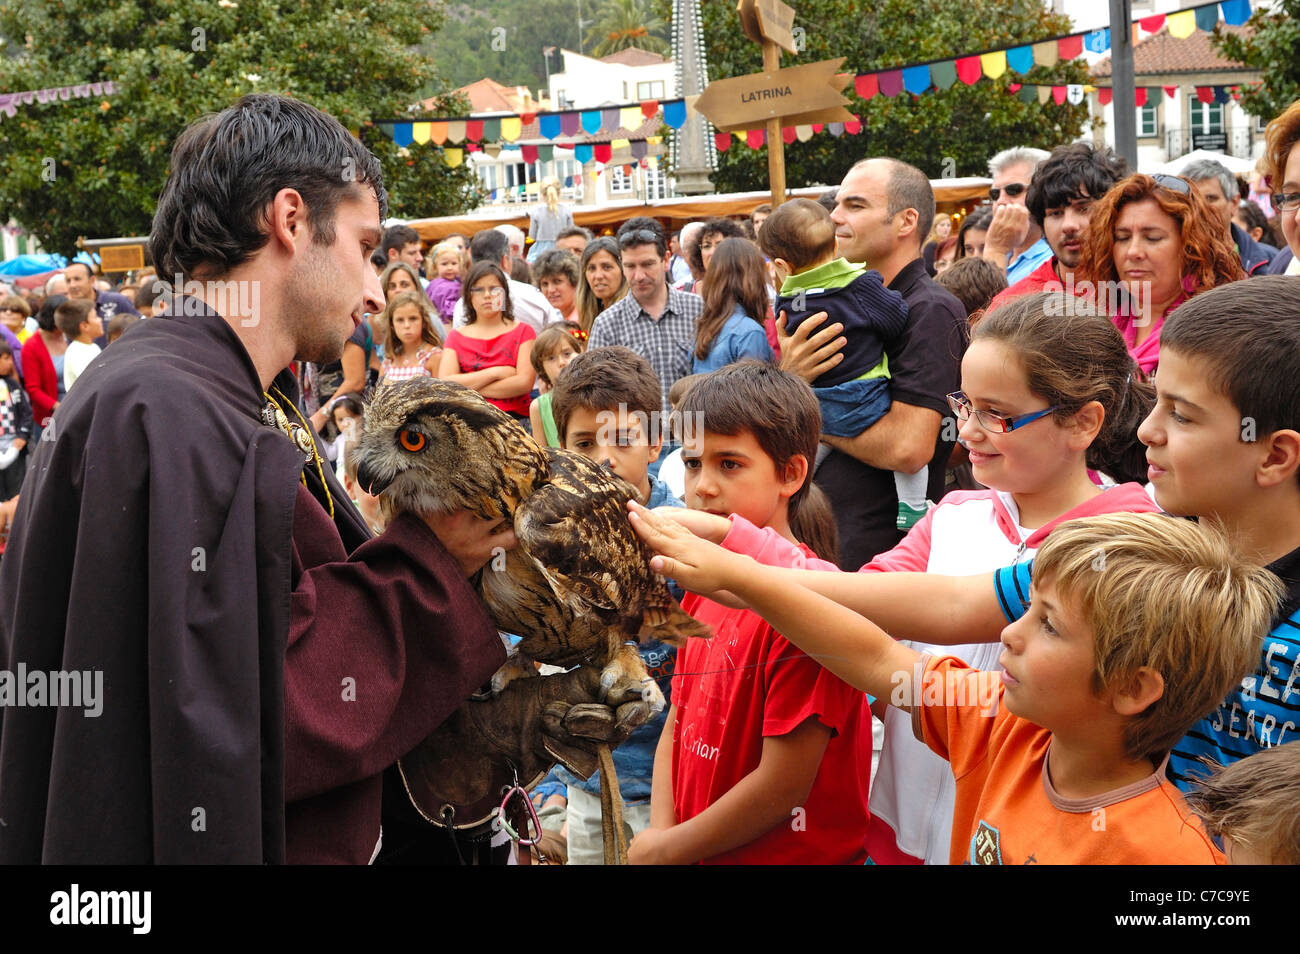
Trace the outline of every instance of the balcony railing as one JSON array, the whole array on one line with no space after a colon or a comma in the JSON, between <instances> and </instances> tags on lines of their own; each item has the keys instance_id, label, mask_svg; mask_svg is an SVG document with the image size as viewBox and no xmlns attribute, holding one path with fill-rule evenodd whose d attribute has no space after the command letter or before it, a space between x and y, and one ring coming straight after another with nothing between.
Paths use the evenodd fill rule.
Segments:
<instances>
[{"instance_id":1,"label":"balcony railing","mask_svg":"<svg viewBox=\"0 0 1300 954\"><path fill-rule=\"evenodd\" d=\"M1172 160L1199 148L1214 151L1221 151L1236 158L1250 158L1253 139L1250 127L1240 127L1215 134L1184 128L1166 128L1165 139L1167 159Z\"/></svg>"}]
</instances>

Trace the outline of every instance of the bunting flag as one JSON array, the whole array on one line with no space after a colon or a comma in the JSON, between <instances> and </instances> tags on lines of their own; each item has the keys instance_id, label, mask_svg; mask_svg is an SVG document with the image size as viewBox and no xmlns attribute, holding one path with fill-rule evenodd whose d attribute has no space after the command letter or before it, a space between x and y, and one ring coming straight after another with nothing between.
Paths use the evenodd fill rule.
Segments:
<instances>
[{"instance_id":1,"label":"bunting flag","mask_svg":"<svg viewBox=\"0 0 1300 954\"><path fill-rule=\"evenodd\" d=\"M902 70L902 77L903 87L912 94L918 95L926 91L931 86L931 68L927 65L911 67Z\"/></svg>"},{"instance_id":2,"label":"bunting flag","mask_svg":"<svg viewBox=\"0 0 1300 954\"><path fill-rule=\"evenodd\" d=\"M452 168L456 168L462 164L464 155L464 150L460 148L448 148L444 150L444 159L447 165Z\"/></svg>"},{"instance_id":3,"label":"bunting flag","mask_svg":"<svg viewBox=\"0 0 1300 954\"><path fill-rule=\"evenodd\" d=\"M537 145L529 144L524 144L520 146L523 161L530 165L537 162L539 149Z\"/></svg>"},{"instance_id":4,"label":"bunting flag","mask_svg":"<svg viewBox=\"0 0 1300 954\"><path fill-rule=\"evenodd\" d=\"M584 165L592 160L593 156L593 146L590 144L579 144L574 146L574 152L575 160L580 164Z\"/></svg>"},{"instance_id":5,"label":"bunting flag","mask_svg":"<svg viewBox=\"0 0 1300 954\"><path fill-rule=\"evenodd\" d=\"M561 134L561 126L560 115L557 113L545 113L539 115L538 124L539 135L547 139L554 139Z\"/></svg>"},{"instance_id":6,"label":"bunting flag","mask_svg":"<svg viewBox=\"0 0 1300 954\"><path fill-rule=\"evenodd\" d=\"M553 160L554 154L554 145L550 144L539 144L537 147L537 158L539 162L549 162Z\"/></svg>"},{"instance_id":7,"label":"bunting flag","mask_svg":"<svg viewBox=\"0 0 1300 954\"><path fill-rule=\"evenodd\" d=\"M664 125L679 130L695 111L686 98L584 109L481 118L439 118L371 121L401 146L432 143L451 153L451 143L498 156L503 143L515 143L528 125L537 122L537 137L544 140L602 134L609 136L638 129L644 121L661 113ZM959 80L968 87L985 78L997 80L1008 72L1020 77L1039 66L1047 68L1080 57L1085 50L1099 55L1111 49L1110 29L1103 28L1005 48L975 52L950 59L912 64L854 76L854 92L865 101L879 94L893 98L905 91L915 97L934 89L949 90ZM1252 0L1224 0L1166 14L1156 14L1135 19L1130 27L1136 42L1140 31L1155 33L1167 28L1171 36L1182 40L1197 31L1212 31L1220 21L1237 26L1250 20ZM1095 91L1102 106L1113 102L1113 89L1078 85L1026 85L1010 81L1007 92L1029 102L1083 105L1086 93ZM0 95L0 115L14 116L17 103L50 102L117 92L111 82ZM805 124L782 128L782 142L805 141L826 129L834 136L860 131L859 123ZM1240 88L1228 86L1196 86L1195 95L1201 103L1225 103L1240 96ZM766 140L763 128L730 135L716 132L714 141L721 152L741 138L752 148L760 148ZM1175 96L1177 86L1138 88L1135 92L1136 105L1160 103L1162 95ZM608 144L559 144L586 155L585 163L610 151ZM520 144L543 158L553 156L555 143Z\"/></svg>"},{"instance_id":8,"label":"bunting flag","mask_svg":"<svg viewBox=\"0 0 1300 954\"><path fill-rule=\"evenodd\" d=\"M936 88L945 90L952 87L958 78L954 60L933 64L930 68L931 80Z\"/></svg>"},{"instance_id":9,"label":"bunting flag","mask_svg":"<svg viewBox=\"0 0 1300 954\"><path fill-rule=\"evenodd\" d=\"M1219 5L1225 24L1236 26L1244 25L1249 20L1252 11L1249 0L1224 0Z\"/></svg>"},{"instance_id":10,"label":"bunting flag","mask_svg":"<svg viewBox=\"0 0 1300 954\"><path fill-rule=\"evenodd\" d=\"M1183 39L1191 35L1196 29L1195 11L1188 10L1166 15L1166 25L1169 33L1176 38Z\"/></svg>"},{"instance_id":11,"label":"bunting flag","mask_svg":"<svg viewBox=\"0 0 1300 954\"><path fill-rule=\"evenodd\" d=\"M1084 48L1091 52L1100 54L1107 52L1110 48L1110 33L1109 29L1099 29L1089 33L1084 36L1083 41Z\"/></svg>"},{"instance_id":12,"label":"bunting flag","mask_svg":"<svg viewBox=\"0 0 1300 954\"><path fill-rule=\"evenodd\" d=\"M1207 32L1212 32L1216 27L1219 17L1219 9L1217 4L1201 7L1194 10L1194 20L1198 29Z\"/></svg>"},{"instance_id":13,"label":"bunting flag","mask_svg":"<svg viewBox=\"0 0 1300 954\"><path fill-rule=\"evenodd\" d=\"M1008 67L1015 72L1022 74L1026 73L1035 66L1033 46L1023 46L1006 51L1006 58Z\"/></svg>"},{"instance_id":14,"label":"bunting flag","mask_svg":"<svg viewBox=\"0 0 1300 954\"><path fill-rule=\"evenodd\" d=\"M598 162L603 164L609 162L612 154L612 149L610 143L593 144L593 158Z\"/></svg>"},{"instance_id":15,"label":"bunting flag","mask_svg":"<svg viewBox=\"0 0 1300 954\"><path fill-rule=\"evenodd\" d=\"M629 150L632 156L638 160L646 157L648 150L647 143L643 140L637 140L631 142L629 146Z\"/></svg>"},{"instance_id":16,"label":"bunting flag","mask_svg":"<svg viewBox=\"0 0 1300 954\"><path fill-rule=\"evenodd\" d=\"M0 113L4 116L15 117L18 105L45 104L55 102L65 102L76 99L114 95L118 91L114 81L97 81L96 82L75 84L70 86L0 93Z\"/></svg>"},{"instance_id":17,"label":"bunting flag","mask_svg":"<svg viewBox=\"0 0 1300 954\"><path fill-rule=\"evenodd\" d=\"M979 64L985 76L995 80L1006 72L1007 62L1005 51L997 51L979 55Z\"/></svg>"}]
</instances>

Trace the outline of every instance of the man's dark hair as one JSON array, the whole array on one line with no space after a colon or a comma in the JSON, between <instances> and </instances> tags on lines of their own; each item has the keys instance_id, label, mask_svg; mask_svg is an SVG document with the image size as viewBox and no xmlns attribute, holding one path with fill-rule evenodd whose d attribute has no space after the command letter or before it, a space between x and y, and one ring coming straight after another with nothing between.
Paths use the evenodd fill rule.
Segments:
<instances>
[{"instance_id":1,"label":"man's dark hair","mask_svg":"<svg viewBox=\"0 0 1300 954\"><path fill-rule=\"evenodd\" d=\"M1040 164L1033 176L1026 194L1026 205L1033 220L1041 229L1048 209L1060 208L1077 199L1099 199L1117 182L1129 175L1127 162L1107 147L1097 148L1084 141L1056 147L1047 159Z\"/></svg>"},{"instance_id":2,"label":"man's dark hair","mask_svg":"<svg viewBox=\"0 0 1300 954\"><path fill-rule=\"evenodd\" d=\"M95 277L93 267L83 261L76 261L69 263L64 269L65 276L68 269L74 266L80 266L86 269L88 278L93 281Z\"/></svg>"},{"instance_id":3,"label":"man's dark hair","mask_svg":"<svg viewBox=\"0 0 1300 954\"><path fill-rule=\"evenodd\" d=\"M280 190L292 187L302 196L308 210L313 244L329 247L335 240L334 224L338 203L346 197L360 197L362 185L374 189L381 221L387 214L388 197L379 160L334 118L308 104L280 95L250 94L220 113L209 115L190 125L178 138L171 154L171 170L157 204L149 244L151 256L163 276L182 274L203 278L228 273L267 244L267 208Z\"/></svg>"},{"instance_id":4,"label":"man's dark hair","mask_svg":"<svg viewBox=\"0 0 1300 954\"><path fill-rule=\"evenodd\" d=\"M575 356L557 377L553 390L552 409L558 435L563 445L569 418L576 409L585 408L595 412L618 411L621 404L630 412L647 415L661 410L661 388L657 376L645 358L623 346L608 346L594 349ZM657 432L646 436L652 440L657 436Z\"/></svg>"},{"instance_id":5,"label":"man's dark hair","mask_svg":"<svg viewBox=\"0 0 1300 954\"><path fill-rule=\"evenodd\" d=\"M405 225L393 225L384 231L380 247L386 258L391 258L390 251L395 250L400 254L404 247L413 242L419 243L420 239L419 233L412 227Z\"/></svg>"},{"instance_id":6,"label":"man's dark hair","mask_svg":"<svg viewBox=\"0 0 1300 954\"><path fill-rule=\"evenodd\" d=\"M499 265L508 252L508 241L505 235L495 229L489 228L475 233L469 244L470 263L487 262Z\"/></svg>"},{"instance_id":7,"label":"man's dark hair","mask_svg":"<svg viewBox=\"0 0 1300 954\"><path fill-rule=\"evenodd\" d=\"M887 214L893 216L908 208L916 209L918 216L916 231L918 248L923 245L929 235L935 215L936 207L933 189L928 178L920 169L899 160L890 159L890 173L887 185Z\"/></svg>"},{"instance_id":8,"label":"man's dark hair","mask_svg":"<svg viewBox=\"0 0 1300 954\"><path fill-rule=\"evenodd\" d=\"M153 306L163 295L165 288L162 282L151 278L143 283L134 295L133 302L137 309L146 306Z\"/></svg>"},{"instance_id":9,"label":"man's dark hair","mask_svg":"<svg viewBox=\"0 0 1300 954\"><path fill-rule=\"evenodd\" d=\"M631 246L654 244L660 258L666 257L668 250L667 238L662 226L652 218L644 216L637 216L628 220L619 228L616 237L620 251Z\"/></svg>"},{"instance_id":10,"label":"man's dark hair","mask_svg":"<svg viewBox=\"0 0 1300 954\"><path fill-rule=\"evenodd\" d=\"M13 353L13 350L6 340L0 338L0 356L8 355L12 357Z\"/></svg>"},{"instance_id":11,"label":"man's dark hair","mask_svg":"<svg viewBox=\"0 0 1300 954\"><path fill-rule=\"evenodd\" d=\"M750 239L749 235L740 224L728 217L711 217L703 222L695 240L688 252L688 260L692 268L697 272L703 273L705 270L700 246L706 237L712 234L721 236L724 240L728 238L739 238Z\"/></svg>"},{"instance_id":12,"label":"man's dark hair","mask_svg":"<svg viewBox=\"0 0 1300 954\"><path fill-rule=\"evenodd\" d=\"M583 238L585 242L590 242L594 236L590 229L580 226L571 226L560 231L555 238L557 242L562 239L579 236Z\"/></svg>"}]
</instances>

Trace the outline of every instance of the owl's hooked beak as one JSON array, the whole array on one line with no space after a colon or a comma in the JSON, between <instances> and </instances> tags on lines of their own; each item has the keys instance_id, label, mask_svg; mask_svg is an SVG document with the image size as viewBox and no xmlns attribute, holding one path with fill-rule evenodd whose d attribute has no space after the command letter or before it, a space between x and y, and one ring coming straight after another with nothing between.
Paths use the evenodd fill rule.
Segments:
<instances>
[{"instance_id":1,"label":"owl's hooked beak","mask_svg":"<svg viewBox=\"0 0 1300 954\"><path fill-rule=\"evenodd\" d=\"M357 483L372 496L377 496L384 492L391 483L393 478L391 475L380 479L368 465L368 459L363 457L358 461L357 474Z\"/></svg>"}]
</instances>

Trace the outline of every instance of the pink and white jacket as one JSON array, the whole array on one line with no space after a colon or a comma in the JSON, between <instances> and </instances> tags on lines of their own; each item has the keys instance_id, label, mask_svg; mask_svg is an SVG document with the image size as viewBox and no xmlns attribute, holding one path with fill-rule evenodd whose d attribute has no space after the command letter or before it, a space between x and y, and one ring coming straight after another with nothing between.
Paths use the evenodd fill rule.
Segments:
<instances>
[{"instance_id":1,"label":"pink and white jacket","mask_svg":"<svg viewBox=\"0 0 1300 954\"><path fill-rule=\"evenodd\" d=\"M954 575L981 574L1031 558L1046 537L1059 523L1078 518L1116 512L1154 512L1160 510L1139 484L1129 483L1110 488L1034 531L1018 526L1018 509L1011 495L997 490L953 491L925 516L897 546L861 568L860 572L912 571ZM870 797L869 855L876 863L948 864L955 786L951 766L914 737L909 715L891 706L885 720L885 740ZM943 647L905 640L918 652L957 656L979 670L997 670L1002 646L996 642Z\"/></svg>"}]
</instances>

